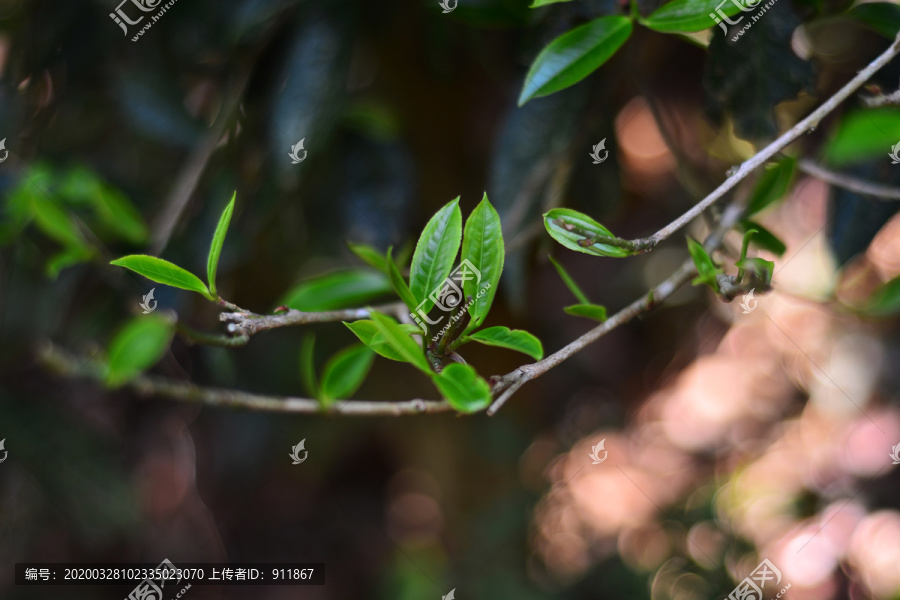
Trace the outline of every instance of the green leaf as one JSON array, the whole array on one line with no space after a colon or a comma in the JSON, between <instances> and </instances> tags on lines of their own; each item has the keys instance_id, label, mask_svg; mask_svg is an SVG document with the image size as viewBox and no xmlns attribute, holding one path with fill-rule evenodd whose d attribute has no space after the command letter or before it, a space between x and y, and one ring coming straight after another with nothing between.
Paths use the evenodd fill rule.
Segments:
<instances>
[{"instance_id":1,"label":"green leaf","mask_svg":"<svg viewBox=\"0 0 900 600\"><path fill-rule=\"evenodd\" d=\"M770 205L782 199L787 193L793 181L795 173L796 161L793 157L787 157L773 164L768 165L756 181L747 206L746 215L749 216L759 212Z\"/></svg>"},{"instance_id":2,"label":"green leaf","mask_svg":"<svg viewBox=\"0 0 900 600\"><path fill-rule=\"evenodd\" d=\"M406 362L401 354L393 349L387 342L384 335L380 332L376 324L370 320L362 320L353 322L344 322L344 325L348 327L365 345L378 354L386 358L401 362Z\"/></svg>"},{"instance_id":3,"label":"green leaf","mask_svg":"<svg viewBox=\"0 0 900 600\"><path fill-rule=\"evenodd\" d=\"M870 2L863 4L857 4L848 12L849 16L856 18L869 26L881 35L890 39L894 38L900 28L900 8L897 4L886 2Z\"/></svg>"},{"instance_id":4,"label":"green leaf","mask_svg":"<svg viewBox=\"0 0 900 600\"><path fill-rule=\"evenodd\" d=\"M642 24L651 29L661 32L675 32L688 33L701 31L716 26L716 22L711 15L715 14L718 9L727 16L732 16L742 11L736 2L724 3L720 0L676 0L663 5L648 17L640 20ZM762 3L758 0L756 4Z\"/></svg>"},{"instance_id":5,"label":"green leaf","mask_svg":"<svg viewBox=\"0 0 900 600\"><path fill-rule=\"evenodd\" d=\"M774 262L765 260L761 258L747 258L735 262L736 266L740 269L754 272L767 285L771 282L774 269Z\"/></svg>"},{"instance_id":6,"label":"green leaf","mask_svg":"<svg viewBox=\"0 0 900 600\"><path fill-rule=\"evenodd\" d=\"M163 356L170 344L174 331L171 323L162 316L149 315L138 317L129 322L114 338L110 344L108 352L108 368L106 376L106 384L110 387L117 387L129 381L146 369L152 366Z\"/></svg>"},{"instance_id":7,"label":"green leaf","mask_svg":"<svg viewBox=\"0 0 900 600\"><path fill-rule=\"evenodd\" d=\"M480 274L479 278L471 277L464 280L464 297L472 296L474 303L468 308L472 319L468 328L473 329L483 323L493 302L503 268L505 251L500 218L485 194L482 200L474 210L466 221L462 246L462 261L468 260Z\"/></svg>"},{"instance_id":8,"label":"green leaf","mask_svg":"<svg viewBox=\"0 0 900 600\"><path fill-rule=\"evenodd\" d=\"M900 109L893 107L858 110L850 113L843 118L826 145L824 152L826 159L831 165L838 166L864 161L874 158L886 158L900 139Z\"/></svg>"},{"instance_id":9,"label":"green leaf","mask_svg":"<svg viewBox=\"0 0 900 600\"><path fill-rule=\"evenodd\" d=\"M387 253L386 262L390 282L394 290L410 311L414 311L417 304L418 304L392 257L392 252L393 248L389 248Z\"/></svg>"},{"instance_id":10,"label":"green leaf","mask_svg":"<svg viewBox=\"0 0 900 600\"><path fill-rule=\"evenodd\" d=\"M873 316L883 317L895 314L900 312L900 276L887 282L875 291L864 311Z\"/></svg>"},{"instance_id":11,"label":"green leaf","mask_svg":"<svg viewBox=\"0 0 900 600\"><path fill-rule=\"evenodd\" d=\"M326 408L332 404L334 400L348 398L356 392L363 382L368 373L375 355L370 349L363 345L355 344L340 351L328 361L324 370L321 387L321 402Z\"/></svg>"},{"instance_id":12,"label":"green leaf","mask_svg":"<svg viewBox=\"0 0 900 600\"><path fill-rule=\"evenodd\" d=\"M392 288L387 276L381 273L362 268L339 271L315 277L296 285L283 296L279 303L297 310L312 312L334 310L367 303L371 300L390 292Z\"/></svg>"},{"instance_id":13,"label":"green leaf","mask_svg":"<svg viewBox=\"0 0 900 600\"><path fill-rule=\"evenodd\" d=\"M557 241L569 249L584 253L598 256L623 257L631 255L635 253L623 248L602 243L585 244L586 238L595 239L599 237L616 238L609 230L586 215L574 210L563 208L557 208L550 211L544 215L544 224L549 234Z\"/></svg>"},{"instance_id":14,"label":"green leaf","mask_svg":"<svg viewBox=\"0 0 900 600\"><path fill-rule=\"evenodd\" d=\"M575 316L584 317L598 321L603 322L607 320L607 312L604 306L592 304L579 304L566 307L564 309L565 313Z\"/></svg>"},{"instance_id":15,"label":"green leaf","mask_svg":"<svg viewBox=\"0 0 900 600\"><path fill-rule=\"evenodd\" d=\"M757 232L753 238L753 243L758 247L769 251L781 257L786 250L786 245L778 238L767 229L755 221L749 220L742 220L739 224L740 229L745 233L750 230L756 230Z\"/></svg>"},{"instance_id":16,"label":"green leaf","mask_svg":"<svg viewBox=\"0 0 900 600\"><path fill-rule=\"evenodd\" d=\"M401 326L392 319L373 310L371 316L379 331L384 337L386 343L404 362L408 362L428 375L434 374L420 347Z\"/></svg>"},{"instance_id":17,"label":"green leaf","mask_svg":"<svg viewBox=\"0 0 900 600\"><path fill-rule=\"evenodd\" d=\"M387 259L379 252L369 245L347 242L348 248L358 257L371 267L386 274L388 269Z\"/></svg>"},{"instance_id":18,"label":"green leaf","mask_svg":"<svg viewBox=\"0 0 900 600\"><path fill-rule=\"evenodd\" d=\"M454 363L444 368L442 372L434 378L434 382L441 393L455 410L465 413L473 413L484 409L491 403L491 393L489 384L469 365Z\"/></svg>"},{"instance_id":19,"label":"green leaf","mask_svg":"<svg viewBox=\"0 0 900 600\"><path fill-rule=\"evenodd\" d=\"M704 284L710 286L714 291L718 291L718 286L716 280L716 275L722 272L714 263L712 259L701 244L689 237L687 239L690 254L693 261L698 272L698 276L692 281L692 285Z\"/></svg>"},{"instance_id":20,"label":"green leaf","mask_svg":"<svg viewBox=\"0 0 900 600\"><path fill-rule=\"evenodd\" d=\"M539 7L557 3L569 2L573 0L534 0L532 4L528 8L537 8Z\"/></svg>"},{"instance_id":21,"label":"green leaf","mask_svg":"<svg viewBox=\"0 0 900 600\"><path fill-rule=\"evenodd\" d=\"M469 340L475 341L486 345L506 348L520 352L530 356L536 360L540 360L543 356L542 344L538 338L524 330L511 330L507 327L501 326L494 326L473 333L468 336Z\"/></svg>"},{"instance_id":22,"label":"green leaf","mask_svg":"<svg viewBox=\"0 0 900 600\"><path fill-rule=\"evenodd\" d=\"M461 242L462 232L462 218L458 204L459 198L456 198L441 209L429 220L419 239L413 256L410 274L410 289L416 301L416 306L423 302L422 311L427 313L434 304L429 295L441 286L451 271Z\"/></svg>"},{"instance_id":23,"label":"green leaf","mask_svg":"<svg viewBox=\"0 0 900 600\"><path fill-rule=\"evenodd\" d=\"M564 283L582 305L591 305L590 301L574 280L560 264L550 256L547 256L557 271Z\"/></svg>"},{"instance_id":24,"label":"green leaf","mask_svg":"<svg viewBox=\"0 0 900 600\"><path fill-rule=\"evenodd\" d=\"M607 61L624 43L632 33L632 22L629 17L619 16L609 16L596 19L573 29L552 41L536 58L526 76L526 80L517 103L521 106L531 99L546 96L573 85L586 77Z\"/></svg>"},{"instance_id":25,"label":"green leaf","mask_svg":"<svg viewBox=\"0 0 900 600\"><path fill-rule=\"evenodd\" d=\"M31 202L31 210L36 224L45 235L65 246L86 248L87 246L81 234L69 214L54 201L42 195L32 194L30 198Z\"/></svg>"},{"instance_id":26,"label":"green leaf","mask_svg":"<svg viewBox=\"0 0 900 600\"><path fill-rule=\"evenodd\" d=\"M110 264L127 268L153 281L174 287L199 293L211 301L217 300L209 291L204 283L196 276L182 268L170 262L156 257L145 255L130 255L111 261Z\"/></svg>"},{"instance_id":27,"label":"green leaf","mask_svg":"<svg viewBox=\"0 0 900 600\"><path fill-rule=\"evenodd\" d=\"M221 214L210 246L208 258L207 270L210 294L217 296L216 283L216 279L217 269L224 242L230 223L236 199L236 190L231 200Z\"/></svg>"},{"instance_id":28,"label":"green leaf","mask_svg":"<svg viewBox=\"0 0 900 600\"><path fill-rule=\"evenodd\" d=\"M300 372L301 380L307 393L314 398L321 399L320 393L315 370L314 352L315 338L315 334L307 334L303 339L300 351Z\"/></svg>"}]
</instances>

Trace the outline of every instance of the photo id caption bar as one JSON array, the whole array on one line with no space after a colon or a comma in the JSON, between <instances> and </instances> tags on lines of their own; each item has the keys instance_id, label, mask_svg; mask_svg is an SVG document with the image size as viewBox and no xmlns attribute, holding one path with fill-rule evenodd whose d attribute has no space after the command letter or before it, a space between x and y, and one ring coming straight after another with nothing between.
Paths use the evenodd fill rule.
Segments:
<instances>
[{"instance_id":1,"label":"photo id caption bar","mask_svg":"<svg viewBox=\"0 0 900 600\"><path fill-rule=\"evenodd\" d=\"M184 563L167 568L155 563L44 563L30 562L15 564L15 585L32 586L61 585L129 585L148 579L160 580L171 584L188 583L195 586L212 585L325 585L325 563Z\"/></svg>"}]
</instances>

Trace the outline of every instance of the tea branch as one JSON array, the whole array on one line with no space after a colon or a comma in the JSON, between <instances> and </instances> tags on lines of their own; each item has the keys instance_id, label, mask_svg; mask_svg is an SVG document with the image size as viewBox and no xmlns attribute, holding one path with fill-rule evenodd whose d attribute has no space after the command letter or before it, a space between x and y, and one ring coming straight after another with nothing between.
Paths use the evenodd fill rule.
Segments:
<instances>
[{"instance_id":1,"label":"tea branch","mask_svg":"<svg viewBox=\"0 0 900 600\"><path fill-rule=\"evenodd\" d=\"M199 403L212 406L285 413L305 413L380 416L393 416L453 411L447 401L424 400L418 399L394 402L363 401L359 400L336 402L326 409L315 399L256 394L237 390L198 386L194 384L151 375L139 375L123 386L139 394L160 396L191 403ZM82 360L54 345L48 343L38 350L38 359L51 370L66 377L87 376L102 381L102 370L94 363Z\"/></svg>"},{"instance_id":2,"label":"tea branch","mask_svg":"<svg viewBox=\"0 0 900 600\"><path fill-rule=\"evenodd\" d=\"M249 337L259 332L281 327L317 323L340 321L352 321L369 318L372 311L395 315L404 320L407 316L407 311L405 305L401 303L393 303L381 305L370 308L355 308L318 312L307 312L291 309L281 313L272 315L262 315L241 309L232 304L223 301L221 305L236 311L220 313L220 320L228 324L228 332L244 337L249 341Z\"/></svg>"},{"instance_id":3,"label":"tea branch","mask_svg":"<svg viewBox=\"0 0 900 600\"><path fill-rule=\"evenodd\" d=\"M395 402L379 402L352 400L337 403L326 409L315 399L271 396L226 389L201 387L156 376L140 375L125 385L140 393L158 395L184 401L257 410L298 413L332 413L362 415L397 415L452 411L448 402L419 399ZM688 224L754 171L806 132L814 128L827 115L900 52L900 33L891 46L818 108L734 171L721 185L677 219L650 237L633 240L604 238L601 243L648 250ZM513 394L527 382L540 376L616 328L648 312L666 300L697 272L690 259L667 279L596 327L541 361L519 367L506 375L492 378L492 395L499 394L487 410L488 415L494 415ZM220 320L229 323L230 332L246 338L258 332L279 327L311 323L368 318L370 309L352 309L314 313L291 310L277 315L258 315L221 300L220 305L234 312L220 314ZM97 379L103 379L99 367L87 365L53 345L47 345L38 352L42 362L62 374L73 375L87 374ZM717 225L703 244L709 253L720 247L726 233L739 221L744 209L740 202L734 202L727 207ZM393 312L405 318L405 309L401 302L376 308L384 312ZM845 184L848 178L840 177Z\"/></svg>"},{"instance_id":4,"label":"tea branch","mask_svg":"<svg viewBox=\"0 0 900 600\"><path fill-rule=\"evenodd\" d=\"M861 194L872 196L879 199L890 200L900 200L900 188L883 185L844 174L834 172L819 165L810 159L804 158L798 161L798 168L802 171L829 184Z\"/></svg>"},{"instance_id":5,"label":"tea branch","mask_svg":"<svg viewBox=\"0 0 900 600\"><path fill-rule=\"evenodd\" d=\"M607 319L601 324L575 340L560 350L533 364L522 366L504 376L495 378L492 392L499 395L486 411L489 416L494 415L516 391L529 381L538 377L613 330L650 311L663 302L696 274L696 269L692 260L687 260L668 278L647 293ZM709 253L720 247L726 233L738 222L744 211L743 203L735 201L727 207L713 232L709 235L703 244Z\"/></svg>"},{"instance_id":6,"label":"tea branch","mask_svg":"<svg viewBox=\"0 0 900 600\"><path fill-rule=\"evenodd\" d=\"M702 213L756 169L764 164L803 134L813 129L842 102L850 96L900 52L900 33L887 49L819 107L733 171L716 189L675 220L649 237L630 240L629 244L652 248L685 226ZM627 249L629 246L617 244L618 237L602 242Z\"/></svg>"}]
</instances>

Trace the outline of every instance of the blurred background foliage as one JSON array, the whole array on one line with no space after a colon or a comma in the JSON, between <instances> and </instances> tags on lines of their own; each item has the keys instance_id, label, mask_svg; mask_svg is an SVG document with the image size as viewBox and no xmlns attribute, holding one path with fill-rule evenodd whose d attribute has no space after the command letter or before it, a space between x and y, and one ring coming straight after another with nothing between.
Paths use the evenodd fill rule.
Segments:
<instances>
[{"instance_id":1,"label":"blurred background foliage","mask_svg":"<svg viewBox=\"0 0 900 600\"><path fill-rule=\"evenodd\" d=\"M0 433L9 452L0 477L0 597L49 598L48 588L16 588L10 566L23 561L314 561L328 563L326 588L192 588L190 598L437 598L456 587L457 598L721 599L765 556L780 568L794 598L900 599L900 476L886 455L900 440L897 315L900 293L900 225L896 203L829 186L798 172L764 174L735 191L768 205L756 219L772 237L760 255L777 261L773 289L750 315L695 288L682 290L665 306L596 343L522 390L495 418L445 415L373 419L277 415L178 404L47 372L36 352L48 340L84 357L86 367L138 313L142 297L154 287L160 314L202 331L221 332L217 309L198 296L149 282L107 263L121 254L150 252L200 274L221 209L236 189L238 200L219 267L220 295L259 313L285 303L310 310L391 298L388 285L347 248L346 241L406 249L432 213L458 194L467 215L486 191L502 217L508 253L500 293L488 323L528 328L553 352L592 326L561 311L574 300L546 257L552 253L593 300L615 312L673 271L688 255L680 235L650 254L618 261L568 253L544 234L539 216L554 205L588 212L623 237L645 236L675 218L720 182L728 170L824 99L884 49L900 25L896 5L780 0L736 45L719 32L665 36L637 26L627 45L598 72L572 88L516 106L524 75L540 48L584 20L630 10L618 1L587 0L531 9L521 0L462 0L451 14L419 1L179 0L135 43L111 20L112 0L6 0L0 7L0 132L11 155L0 167ZM243 349L191 345L177 335L153 372L181 381L281 395L303 395L300 350L305 333L316 333L315 368L356 339L338 323L260 333ZM871 129L854 129L855 96L789 152L824 160L861 179L900 186L900 171L883 156L900 137L900 114L890 107ZM426 377L378 357L356 398L397 399L436 397ZM519 355L480 346L466 356L485 377L520 365ZM127 588L65 588L66 599L125 596ZM892 92L900 74L896 60L872 80ZM287 450L304 438L310 460L291 467ZM589 149L603 138L611 155L601 166L591 164ZM603 438L610 460L591 466L587 454ZM287 153L302 138L309 156L296 166ZM339 282L360 295L328 298ZM637 9L646 16L662 2L640 0ZM702 221L689 232L702 239Z\"/></svg>"}]
</instances>

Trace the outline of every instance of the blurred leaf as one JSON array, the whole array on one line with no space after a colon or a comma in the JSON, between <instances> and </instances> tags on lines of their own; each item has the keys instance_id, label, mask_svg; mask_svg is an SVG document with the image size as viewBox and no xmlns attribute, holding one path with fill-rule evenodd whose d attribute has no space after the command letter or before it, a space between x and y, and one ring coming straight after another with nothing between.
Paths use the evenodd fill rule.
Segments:
<instances>
[{"instance_id":1,"label":"blurred leaf","mask_svg":"<svg viewBox=\"0 0 900 600\"><path fill-rule=\"evenodd\" d=\"M603 322L607 320L607 311L604 306L592 304L579 304L570 306L564 308L565 312L570 315L584 317L598 321Z\"/></svg>"},{"instance_id":2,"label":"blurred leaf","mask_svg":"<svg viewBox=\"0 0 900 600\"><path fill-rule=\"evenodd\" d=\"M402 354L395 350L391 345L387 343L385 336L381 333L377 325L372 320L361 320L353 322L343 322L365 345L378 354L389 359L401 362L406 362ZM419 329L413 326L416 331L410 331L406 325L402 326L406 333L414 333L419 332Z\"/></svg>"},{"instance_id":3,"label":"blurred leaf","mask_svg":"<svg viewBox=\"0 0 900 600\"><path fill-rule=\"evenodd\" d=\"M557 241L569 249L584 253L598 256L623 257L633 254L626 249L601 243L594 243L590 245L581 245L579 242L587 238L610 237L615 237L609 230L586 215L575 210L559 208L550 211L544 215L544 224L549 234Z\"/></svg>"},{"instance_id":4,"label":"blurred leaf","mask_svg":"<svg viewBox=\"0 0 900 600\"><path fill-rule=\"evenodd\" d=\"M52 279L56 279L61 271L66 268L89 261L93 255L93 250L83 247L71 247L63 250L51 257L45 265L45 272L48 277Z\"/></svg>"},{"instance_id":5,"label":"blurred leaf","mask_svg":"<svg viewBox=\"0 0 900 600\"><path fill-rule=\"evenodd\" d=\"M900 27L900 8L897 4L886 2L870 2L856 5L847 13L851 16L866 24L881 35L890 39L895 38Z\"/></svg>"},{"instance_id":6,"label":"blurred leaf","mask_svg":"<svg viewBox=\"0 0 900 600\"><path fill-rule=\"evenodd\" d=\"M616 16L608 16L597 19L573 29L552 41L536 58L526 76L524 85L518 101L520 107L530 99L549 95L577 83L589 75L604 63L621 47L631 34L632 24L630 17Z\"/></svg>"},{"instance_id":7,"label":"blurred leaf","mask_svg":"<svg viewBox=\"0 0 900 600\"><path fill-rule=\"evenodd\" d=\"M41 231L50 238L67 247L86 248L87 246L78 229L67 212L54 201L42 195L30 194L31 210L36 224Z\"/></svg>"},{"instance_id":8,"label":"blurred leaf","mask_svg":"<svg viewBox=\"0 0 900 600\"><path fill-rule=\"evenodd\" d=\"M149 239L149 230L141 214L129 200L119 191L107 186L99 188L97 195L93 199L94 207L100 220L105 227L123 239L135 244L143 244Z\"/></svg>"},{"instance_id":9,"label":"blurred leaf","mask_svg":"<svg viewBox=\"0 0 900 600\"><path fill-rule=\"evenodd\" d=\"M701 244L689 237L688 236L687 241L691 257L698 272L698 276L692 281L692 285L704 284L707 285L718 293L718 286L716 280L716 275L722 272L714 263L712 259Z\"/></svg>"},{"instance_id":10,"label":"blurred leaf","mask_svg":"<svg viewBox=\"0 0 900 600\"><path fill-rule=\"evenodd\" d=\"M775 137L779 131L775 116L775 107L782 102L796 99L803 89L813 91L815 83L814 67L796 55L791 46L792 35L801 22L794 14L790 2L777 2L741 37L739 43L732 43L717 26L714 30L707 57L703 83L707 98L707 111L715 123L722 124L727 114L734 120L734 130L739 137L754 142L764 141ZM743 22L750 19L746 15Z\"/></svg>"},{"instance_id":11,"label":"blurred leaf","mask_svg":"<svg viewBox=\"0 0 900 600\"><path fill-rule=\"evenodd\" d=\"M117 334L110 344L108 352L108 367L106 383L109 387L117 387L129 381L154 364L164 355L170 344L174 331L171 323L163 317L151 314L133 319Z\"/></svg>"},{"instance_id":12,"label":"blurred leaf","mask_svg":"<svg viewBox=\"0 0 900 600\"><path fill-rule=\"evenodd\" d=\"M103 184L99 177L90 169L82 166L76 166L67 170L63 175L56 193L69 204L76 206L88 206L93 204L101 193L101 189Z\"/></svg>"},{"instance_id":13,"label":"blurred leaf","mask_svg":"<svg viewBox=\"0 0 900 600\"><path fill-rule=\"evenodd\" d=\"M774 262L765 260L761 258L746 258L735 262L738 268L753 272L768 285L771 281L774 269Z\"/></svg>"},{"instance_id":14,"label":"blurred leaf","mask_svg":"<svg viewBox=\"0 0 900 600\"><path fill-rule=\"evenodd\" d=\"M550 256L547 256L557 271L564 283L582 305L590 305L591 303L587 297L568 273L559 263Z\"/></svg>"},{"instance_id":15,"label":"blurred leaf","mask_svg":"<svg viewBox=\"0 0 900 600\"><path fill-rule=\"evenodd\" d=\"M503 268L504 258L504 244L499 216L485 195L466 221L462 246L462 260L469 260L480 273L480 281L476 282L474 277L464 280L464 297L471 296L474 302L468 309L472 319L469 325L470 330L483 323L492 305Z\"/></svg>"},{"instance_id":16,"label":"blurred leaf","mask_svg":"<svg viewBox=\"0 0 900 600\"><path fill-rule=\"evenodd\" d=\"M329 360L325 367L322 379L321 392L321 399L323 406L328 407L337 399L346 399L353 395L363 383L374 359L374 352L364 345L357 344L343 349Z\"/></svg>"},{"instance_id":17,"label":"blurred leaf","mask_svg":"<svg viewBox=\"0 0 900 600\"><path fill-rule=\"evenodd\" d=\"M782 199L787 193L793 181L796 168L796 159L787 156L773 164L767 165L762 173L758 178L751 193L745 215L750 216L761 211L770 205Z\"/></svg>"},{"instance_id":18,"label":"blurred leaf","mask_svg":"<svg viewBox=\"0 0 900 600\"><path fill-rule=\"evenodd\" d=\"M736 2L727 3L722 7L722 0L675 0L662 6L645 19L639 20L642 24L651 29L662 32L682 32L686 33L702 31L718 25L709 15L715 14L717 9L729 17L742 11ZM757 0L756 4L760 4L762 0Z\"/></svg>"},{"instance_id":19,"label":"blurred leaf","mask_svg":"<svg viewBox=\"0 0 900 600\"><path fill-rule=\"evenodd\" d=\"M846 115L835 128L830 139L825 146L824 155L828 163L837 166L860 162L875 158L886 159L894 146L900 139L900 109L893 107L857 110Z\"/></svg>"},{"instance_id":20,"label":"blurred leaf","mask_svg":"<svg viewBox=\"0 0 900 600\"><path fill-rule=\"evenodd\" d=\"M236 199L236 190L232 198L220 216L210 247L208 257L207 272L208 276L209 290L213 296L217 296L216 283L216 279L217 269L224 242L230 223Z\"/></svg>"},{"instance_id":21,"label":"blurred leaf","mask_svg":"<svg viewBox=\"0 0 900 600\"><path fill-rule=\"evenodd\" d=\"M887 282L874 292L864 312L873 316L883 317L893 315L900 312L900 276Z\"/></svg>"},{"instance_id":22,"label":"blurred leaf","mask_svg":"<svg viewBox=\"0 0 900 600\"><path fill-rule=\"evenodd\" d=\"M753 243L760 248L767 250L781 257L786 250L785 244L767 229L755 221L744 219L739 224L739 228L745 233L750 230L756 230L757 232L753 238Z\"/></svg>"},{"instance_id":23,"label":"blurred leaf","mask_svg":"<svg viewBox=\"0 0 900 600\"><path fill-rule=\"evenodd\" d=\"M428 375L434 375L420 347L401 326L389 317L373 311L371 316L379 331L384 337L385 342L403 361L411 364Z\"/></svg>"},{"instance_id":24,"label":"blurred leaf","mask_svg":"<svg viewBox=\"0 0 900 600\"><path fill-rule=\"evenodd\" d=\"M410 311L415 311L417 303L402 275L393 260L392 255L393 248L389 248L387 253L386 262L390 281L394 290Z\"/></svg>"},{"instance_id":25,"label":"blurred leaf","mask_svg":"<svg viewBox=\"0 0 900 600\"><path fill-rule=\"evenodd\" d=\"M298 284L284 295L279 303L294 309L309 312L327 311L356 306L366 303L391 291L391 284L386 275L365 269L349 269L319 276Z\"/></svg>"},{"instance_id":26,"label":"blurred leaf","mask_svg":"<svg viewBox=\"0 0 900 600\"><path fill-rule=\"evenodd\" d=\"M216 301L215 297L211 295L205 284L193 274L172 263L156 257L145 255L130 255L109 262L113 265L129 269L153 281L178 288L199 293L211 301Z\"/></svg>"},{"instance_id":27,"label":"blurred leaf","mask_svg":"<svg viewBox=\"0 0 900 600\"><path fill-rule=\"evenodd\" d=\"M370 102L356 102L347 108L344 114L345 120L358 129L377 139L384 140L391 140L397 137L400 132L400 125L397 117L387 105Z\"/></svg>"},{"instance_id":28,"label":"blurred leaf","mask_svg":"<svg viewBox=\"0 0 900 600\"><path fill-rule=\"evenodd\" d=\"M501 326L494 326L469 334L468 339L487 345L501 347L521 352L532 357L536 360L540 360L543 356L542 344L538 338L524 330L511 330L507 327Z\"/></svg>"},{"instance_id":29,"label":"blurred leaf","mask_svg":"<svg viewBox=\"0 0 900 600\"><path fill-rule=\"evenodd\" d=\"M533 0L533 1L529 8L535 8L552 4L567 2L573 1L571 0Z\"/></svg>"},{"instance_id":30,"label":"blurred leaf","mask_svg":"<svg viewBox=\"0 0 900 600\"><path fill-rule=\"evenodd\" d=\"M386 274L388 273L388 262L384 255L371 246L364 244L355 244L347 241L348 248L358 257L364 262L371 267Z\"/></svg>"},{"instance_id":31,"label":"blurred leaf","mask_svg":"<svg viewBox=\"0 0 900 600\"><path fill-rule=\"evenodd\" d=\"M315 334L306 334L303 339L300 351L300 372L301 380L306 391L312 398L316 398L321 400L320 392L316 376L314 356L315 338Z\"/></svg>"},{"instance_id":32,"label":"blurred leaf","mask_svg":"<svg viewBox=\"0 0 900 600\"><path fill-rule=\"evenodd\" d=\"M453 363L444 368L441 373L434 377L434 381L443 396L455 410L465 413L473 413L484 409L490 404L491 400L490 386L471 366L457 363Z\"/></svg>"},{"instance_id":33,"label":"blurred leaf","mask_svg":"<svg viewBox=\"0 0 900 600\"><path fill-rule=\"evenodd\" d=\"M460 246L462 233L462 218L458 204L459 198L455 198L441 209L430 219L419 238L413 257L410 274L410 289L417 305L424 300L426 302L422 309L426 314L434 304L429 295L440 287L451 271Z\"/></svg>"}]
</instances>

